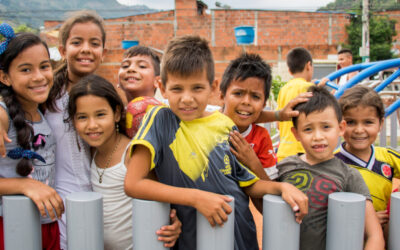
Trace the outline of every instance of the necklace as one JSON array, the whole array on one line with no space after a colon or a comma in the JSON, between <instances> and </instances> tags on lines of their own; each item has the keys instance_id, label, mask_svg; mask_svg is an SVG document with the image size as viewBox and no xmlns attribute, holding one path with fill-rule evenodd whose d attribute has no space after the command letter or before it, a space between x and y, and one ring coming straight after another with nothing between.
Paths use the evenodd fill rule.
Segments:
<instances>
[{"instance_id":1,"label":"necklace","mask_svg":"<svg viewBox=\"0 0 400 250\"><path fill-rule=\"evenodd\" d=\"M118 141L116 144L116 145L111 153L108 158L105 166L102 170L100 174L100 170L99 172L98 168L96 165L96 170L98 174L99 178L99 183L102 183L102 179L106 169L109 167L109 164L111 160L113 155L118 147L121 140L121 136L119 134Z\"/></svg>"}]
</instances>

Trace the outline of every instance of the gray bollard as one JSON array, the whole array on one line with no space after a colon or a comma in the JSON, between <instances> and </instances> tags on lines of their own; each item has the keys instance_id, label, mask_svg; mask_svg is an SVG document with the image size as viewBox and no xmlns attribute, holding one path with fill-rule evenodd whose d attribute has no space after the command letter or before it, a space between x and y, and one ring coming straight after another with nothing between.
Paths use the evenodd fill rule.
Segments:
<instances>
[{"instance_id":1,"label":"gray bollard","mask_svg":"<svg viewBox=\"0 0 400 250\"><path fill-rule=\"evenodd\" d=\"M294 213L292 209L280 196L272 195L264 195L263 200L263 238L262 243L263 245L262 250L274 250L278 249L293 250L298 250L300 246L300 225L295 221L295 217Z\"/></svg>"},{"instance_id":2,"label":"gray bollard","mask_svg":"<svg viewBox=\"0 0 400 250\"><path fill-rule=\"evenodd\" d=\"M366 199L363 195L346 192L336 192L329 195L328 204L328 212L326 242L326 250L362 250L364 241L365 203Z\"/></svg>"},{"instance_id":3,"label":"gray bollard","mask_svg":"<svg viewBox=\"0 0 400 250\"><path fill-rule=\"evenodd\" d=\"M396 250L400 249L400 230L399 226L400 222L400 192L396 192L391 194L390 215L389 225L388 250Z\"/></svg>"},{"instance_id":4,"label":"gray bollard","mask_svg":"<svg viewBox=\"0 0 400 250\"><path fill-rule=\"evenodd\" d=\"M3 204L4 245L6 250L18 250L22 249L27 250L42 250L42 245L41 230L40 215L36 206L29 197L19 195L14 195L10 196L2 196Z\"/></svg>"},{"instance_id":5,"label":"gray bollard","mask_svg":"<svg viewBox=\"0 0 400 250\"><path fill-rule=\"evenodd\" d=\"M197 250L230 250L234 249L234 228L235 222L234 199L232 198L234 197L227 195L233 199L232 201L228 203L232 209L232 213L228 214L228 219L222 227L218 225L212 227L208 221L198 210L196 218L197 222L196 233Z\"/></svg>"},{"instance_id":6,"label":"gray bollard","mask_svg":"<svg viewBox=\"0 0 400 250\"><path fill-rule=\"evenodd\" d=\"M80 192L76 193L72 193L66 197L66 207L67 229L67 239L68 249L102 250L104 249L104 243L103 236L104 238L103 219L103 199L101 194L93 192Z\"/></svg>"},{"instance_id":7,"label":"gray bollard","mask_svg":"<svg viewBox=\"0 0 400 250\"><path fill-rule=\"evenodd\" d=\"M164 247L162 242L157 239L156 231L160 229L162 226L170 224L170 220L169 216L170 212L170 204L161 202L144 200L138 199L132 199L132 223L132 227L133 249L138 250L146 250L150 249L155 250L164 250L169 248Z\"/></svg>"}]
</instances>

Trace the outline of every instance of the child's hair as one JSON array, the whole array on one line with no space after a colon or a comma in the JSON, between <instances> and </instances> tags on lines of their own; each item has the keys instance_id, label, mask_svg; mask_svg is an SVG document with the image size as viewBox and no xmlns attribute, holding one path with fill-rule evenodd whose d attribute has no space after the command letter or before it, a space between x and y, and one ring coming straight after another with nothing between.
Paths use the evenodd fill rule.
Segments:
<instances>
[{"instance_id":1,"label":"child's hair","mask_svg":"<svg viewBox=\"0 0 400 250\"><path fill-rule=\"evenodd\" d=\"M363 106L367 107L369 106L375 108L379 119L383 119L385 114L385 110L384 105L380 97L376 91L369 87L364 86L360 85L357 85L347 90L346 90L339 100L340 107L343 114L348 110L359 106Z\"/></svg>"},{"instance_id":2,"label":"child's hair","mask_svg":"<svg viewBox=\"0 0 400 250\"><path fill-rule=\"evenodd\" d=\"M257 54L244 53L239 57L230 62L223 75L220 85L220 89L221 93L225 96L226 92L232 81L236 80L240 81L244 81L248 78L255 77L263 80L264 84L264 91L265 101L268 99L270 91L271 85L271 70L270 66L263 61L261 57Z\"/></svg>"},{"instance_id":3,"label":"child's hair","mask_svg":"<svg viewBox=\"0 0 400 250\"><path fill-rule=\"evenodd\" d=\"M159 76L160 74L160 60L159 56L155 53L155 51L148 47L137 45L139 46L134 46L125 51L123 55L124 58L128 58L136 56L147 56L151 58L151 60L154 70L155 76Z\"/></svg>"},{"instance_id":4,"label":"child's hair","mask_svg":"<svg viewBox=\"0 0 400 250\"><path fill-rule=\"evenodd\" d=\"M335 110L336 117L339 123L342 121L342 114L338 103L335 97L326 89L322 87L314 86L310 86L307 91L312 93L312 95L307 102L301 103L295 106L293 109L299 111L299 115L303 112L306 116L309 114L316 111L320 111L321 112L327 108L331 107ZM297 128L297 123L298 117L293 117L292 119L294 128Z\"/></svg>"},{"instance_id":5,"label":"child's hair","mask_svg":"<svg viewBox=\"0 0 400 250\"><path fill-rule=\"evenodd\" d=\"M8 86L2 83L0 86L0 94L8 109L9 116L17 132L17 142L19 146L25 150L29 150L33 147L34 133L33 129L29 123L27 123L27 117L11 86ZM31 33L20 33L10 40L6 49L0 56L0 68L4 73L8 74L10 65L15 58L22 52L31 47L37 45L42 45L46 48L49 58L50 56L47 45L47 44L36 35ZM22 176L26 176L30 174L32 170L32 165L31 160L22 157L16 167L16 172Z\"/></svg>"},{"instance_id":6,"label":"child's hair","mask_svg":"<svg viewBox=\"0 0 400 250\"><path fill-rule=\"evenodd\" d=\"M161 67L161 77L162 83L164 87L168 79L168 74L175 74L182 77L188 77L194 74L203 72L205 70L210 86L214 80L214 63L211 51L206 40L198 36L183 36L181 37L177 37L169 41L162 60Z\"/></svg>"},{"instance_id":7,"label":"child's hair","mask_svg":"<svg viewBox=\"0 0 400 250\"><path fill-rule=\"evenodd\" d=\"M76 113L77 106L76 105L76 100L80 97L90 95L105 98L115 114L117 111L118 106L121 113L121 117L118 123L120 127L120 133L124 133L125 129L124 110L124 106L123 102L114 87L110 82L103 78L95 74L91 74L80 79L71 89L69 95L68 112L69 118L68 116L67 122L72 122Z\"/></svg>"},{"instance_id":8,"label":"child's hair","mask_svg":"<svg viewBox=\"0 0 400 250\"><path fill-rule=\"evenodd\" d=\"M307 63L310 62L312 63L312 57L309 51L304 48L300 47L290 50L287 56L287 65L289 69L289 70L292 74L299 73L303 71Z\"/></svg>"},{"instance_id":9,"label":"child's hair","mask_svg":"<svg viewBox=\"0 0 400 250\"><path fill-rule=\"evenodd\" d=\"M340 54L345 54L346 53L351 55L352 56L353 56L352 51L350 49L344 48L342 49L338 52L338 56Z\"/></svg>"},{"instance_id":10,"label":"child's hair","mask_svg":"<svg viewBox=\"0 0 400 250\"><path fill-rule=\"evenodd\" d=\"M68 39L70 35L71 30L75 24L89 23L90 22L96 24L99 28L102 34L102 39L103 47L105 46L106 34L104 26L104 22L103 18L98 15L95 11L77 11L72 14L69 18L65 20L60 29L59 34L59 44L65 47ZM54 85L51 90L49 97L46 103L46 108L53 112L57 111L55 101L61 97L63 93L63 88L68 85L68 77L67 62L64 60L60 66L55 69L54 74Z\"/></svg>"}]
</instances>

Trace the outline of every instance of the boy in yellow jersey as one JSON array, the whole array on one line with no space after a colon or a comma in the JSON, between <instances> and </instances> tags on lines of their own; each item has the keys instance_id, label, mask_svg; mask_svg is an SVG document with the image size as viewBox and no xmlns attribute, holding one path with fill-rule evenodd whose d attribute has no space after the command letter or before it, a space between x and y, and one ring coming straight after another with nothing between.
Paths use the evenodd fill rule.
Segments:
<instances>
[{"instance_id":1,"label":"boy in yellow jersey","mask_svg":"<svg viewBox=\"0 0 400 250\"><path fill-rule=\"evenodd\" d=\"M249 196L259 198L268 193L281 195L295 211L297 220L299 223L307 212L308 200L303 193L290 184L259 180L253 173L240 163L230 151L229 134L236 127L231 119L217 111L212 113L205 111L210 94L216 86L214 79L214 65L211 52L206 41L198 36L185 36L176 38L170 41L162 60L161 71L162 84L160 90L164 97L168 99L170 107L155 107L147 113L138 132L132 142L132 155L125 180L125 192L130 196L137 198L171 203L177 210L178 216L182 222L182 233L176 245L176 249L196 249L196 209L206 217L211 225L222 225L232 211L228 203L231 199L224 195L232 195L235 199L235 249L259 250L254 222L248 207ZM160 182L145 178L153 168Z\"/></svg>"},{"instance_id":2,"label":"boy in yellow jersey","mask_svg":"<svg viewBox=\"0 0 400 250\"><path fill-rule=\"evenodd\" d=\"M279 110L286 106L289 102L300 94L305 92L312 85L311 81L313 74L312 56L306 49L298 47L300 48L295 48L290 51L287 56L287 63L290 74L294 77L288 83L283 86L279 93L277 102ZM279 121L280 142L277 154L278 162L288 156L305 152L300 142L298 142L290 130L293 126L291 121Z\"/></svg>"}]
</instances>

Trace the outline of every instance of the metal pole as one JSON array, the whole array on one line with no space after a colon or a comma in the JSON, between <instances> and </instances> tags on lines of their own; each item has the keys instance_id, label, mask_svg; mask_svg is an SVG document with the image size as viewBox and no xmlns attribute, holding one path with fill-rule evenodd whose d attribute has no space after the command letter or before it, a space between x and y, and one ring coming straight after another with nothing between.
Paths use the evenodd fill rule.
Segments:
<instances>
[{"instance_id":1,"label":"metal pole","mask_svg":"<svg viewBox=\"0 0 400 250\"><path fill-rule=\"evenodd\" d=\"M15 195L11 196L2 196L3 203L4 233L4 245L6 250L19 250L23 249L28 250L41 250L42 248L41 227L39 211L34 203L27 197L20 195Z\"/></svg>"},{"instance_id":2,"label":"metal pole","mask_svg":"<svg viewBox=\"0 0 400 250\"><path fill-rule=\"evenodd\" d=\"M66 197L66 207L67 229L67 239L68 249L102 250L104 249L104 243L103 236L104 238L103 219L103 199L101 194L93 192L81 192L77 193L72 193Z\"/></svg>"},{"instance_id":3,"label":"metal pole","mask_svg":"<svg viewBox=\"0 0 400 250\"><path fill-rule=\"evenodd\" d=\"M363 4L362 17L362 54L361 54L363 63L364 62L369 62L369 49L370 45L369 38L369 0L363 0Z\"/></svg>"},{"instance_id":4,"label":"metal pole","mask_svg":"<svg viewBox=\"0 0 400 250\"><path fill-rule=\"evenodd\" d=\"M162 226L171 224L170 223L169 215L170 211L170 204L153 201L144 200L136 199L132 199L132 225L133 249L138 250L145 250L149 249L156 250L163 250L168 249L163 246L163 242L159 241L157 238L156 231L160 229Z\"/></svg>"},{"instance_id":5,"label":"metal pole","mask_svg":"<svg viewBox=\"0 0 400 250\"><path fill-rule=\"evenodd\" d=\"M263 250L275 250L279 249L292 250L298 250L300 245L300 225L295 220L294 213L290 206L279 196L271 195L265 195L263 199Z\"/></svg>"},{"instance_id":6,"label":"metal pole","mask_svg":"<svg viewBox=\"0 0 400 250\"><path fill-rule=\"evenodd\" d=\"M390 145L393 149L397 149L398 145L397 144L397 119L397 112L393 112L391 116L390 117Z\"/></svg>"},{"instance_id":7,"label":"metal pole","mask_svg":"<svg viewBox=\"0 0 400 250\"><path fill-rule=\"evenodd\" d=\"M387 134L386 130L386 126L387 122L386 119L384 119L382 128L380 132L379 146L384 147L386 147L387 143L387 141L386 134Z\"/></svg>"},{"instance_id":8,"label":"metal pole","mask_svg":"<svg viewBox=\"0 0 400 250\"><path fill-rule=\"evenodd\" d=\"M326 250L362 250L364 241L365 204L366 200L365 197L359 194L342 192L336 192L329 195L328 205L328 209Z\"/></svg>"},{"instance_id":9,"label":"metal pole","mask_svg":"<svg viewBox=\"0 0 400 250\"><path fill-rule=\"evenodd\" d=\"M228 203L232 209L232 213L228 214L228 219L222 227L218 225L212 227L206 218L202 214L197 211L197 230L196 228L197 236L197 250L230 250L234 249L234 229L235 221L234 200ZM234 197L228 196L232 198Z\"/></svg>"},{"instance_id":10,"label":"metal pole","mask_svg":"<svg viewBox=\"0 0 400 250\"><path fill-rule=\"evenodd\" d=\"M400 222L400 192L396 192L391 194L390 215L389 225L388 250L396 250L400 249L400 236L399 238L400 232L399 224Z\"/></svg>"}]
</instances>

